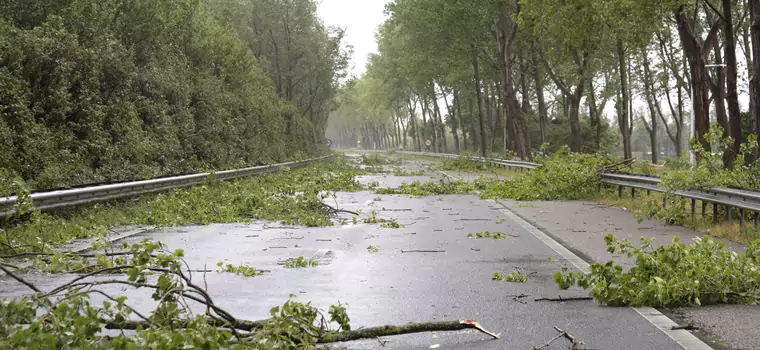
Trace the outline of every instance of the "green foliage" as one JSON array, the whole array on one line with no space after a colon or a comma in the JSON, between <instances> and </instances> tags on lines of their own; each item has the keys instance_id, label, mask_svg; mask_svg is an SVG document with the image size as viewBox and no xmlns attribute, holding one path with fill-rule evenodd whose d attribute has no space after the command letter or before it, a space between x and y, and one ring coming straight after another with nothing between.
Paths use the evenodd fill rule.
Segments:
<instances>
[{"instance_id":1,"label":"green foliage","mask_svg":"<svg viewBox=\"0 0 760 350\"><path fill-rule=\"evenodd\" d=\"M292 2L302 14L310 13L313 17L293 18L295 11L275 17L258 18L244 24L237 22L233 14L254 13L269 1L251 0L237 3L239 11L227 11L232 1L153 0L120 1L66 0L5 0L0 3L0 124L0 166L21 177L32 189L70 186L96 182L150 178L162 175L234 168L316 155L326 151L323 133L335 86L345 67L345 56L340 47L341 34L329 34L319 21L313 1ZM283 36L282 24L296 20L313 33L298 31L301 41L299 62L288 65L290 80L299 79L301 84L286 91L279 80L273 83L264 64L276 55L264 56L252 39L268 40L270 32ZM254 34L242 31L252 25L263 32Z\"/></svg>"},{"instance_id":2,"label":"green foliage","mask_svg":"<svg viewBox=\"0 0 760 350\"><path fill-rule=\"evenodd\" d=\"M471 156L466 154L462 154L455 158L446 158L442 159L442 165L438 168L441 170L455 171L468 172L476 172L486 170L490 168L489 164L478 160L474 160L470 158Z\"/></svg>"},{"instance_id":3,"label":"green foliage","mask_svg":"<svg viewBox=\"0 0 760 350\"><path fill-rule=\"evenodd\" d=\"M484 188L481 194L482 198L509 198L517 200L570 200L588 198L592 197L594 192L598 190L600 178L599 173L603 167L615 163L612 157L595 154L572 153L565 147L550 157L536 159L541 166L520 176L492 183Z\"/></svg>"},{"instance_id":4,"label":"green foliage","mask_svg":"<svg viewBox=\"0 0 760 350\"><path fill-rule=\"evenodd\" d=\"M405 226L401 224L394 220L393 220L382 223L380 226L382 228L394 228L394 229L398 228L402 228Z\"/></svg>"},{"instance_id":5,"label":"green foliage","mask_svg":"<svg viewBox=\"0 0 760 350\"><path fill-rule=\"evenodd\" d=\"M672 194L676 190L706 189L717 187L734 187L750 189L760 189L760 160L748 161L750 157L758 148L756 137L751 135L741 144L740 151L737 155L732 169L726 169L723 162L724 152L731 152L729 146L733 144L733 138L722 138L723 130L719 124L713 124L704 138L713 145L713 151L704 150L700 143L695 141L691 144L693 152L699 156L699 162L694 166L688 166L686 160L681 160L668 166L671 170L662 174L661 181L658 186L665 190L665 208L657 198L649 197L642 210L637 210L636 214L640 220L647 218L657 218L673 225L682 225L688 218L689 213L686 209L690 206L689 200Z\"/></svg>"},{"instance_id":6,"label":"green foliage","mask_svg":"<svg viewBox=\"0 0 760 350\"><path fill-rule=\"evenodd\" d=\"M89 349L95 348L134 349L226 348L233 349L314 349L319 339L327 339L338 332L351 330L350 319L343 304L331 305L326 316L311 304L289 300L282 305L272 308L268 319L248 335L234 339L238 332L229 327L230 320L214 307L206 309L206 315L199 315L186 308L188 296L197 295L212 298L192 282L191 277L184 272L183 251L167 251L162 243L145 240L140 243L122 245L127 251L106 270L101 270L89 276L82 276L70 284L57 287L46 293L17 299L0 299L0 348L49 349L54 348ZM138 291L151 290L156 306L148 313L138 314L128 303L127 297L111 295L100 286L111 284L132 288ZM115 333L108 337L102 337L102 330L127 326L126 322L135 319L143 321L133 334ZM102 274L125 273L125 278L107 280ZM93 303L90 298L94 293L105 298L101 305ZM210 324L208 318L220 319L219 324ZM213 305L213 300L207 300L208 305ZM338 324L334 330L331 324ZM98 255L107 253L101 250Z\"/></svg>"},{"instance_id":7,"label":"green foliage","mask_svg":"<svg viewBox=\"0 0 760 350\"><path fill-rule=\"evenodd\" d=\"M410 172L398 167L394 167L393 171L393 175L396 176L423 176L424 174L424 170L420 170L415 172Z\"/></svg>"},{"instance_id":8,"label":"green foliage","mask_svg":"<svg viewBox=\"0 0 760 350\"><path fill-rule=\"evenodd\" d=\"M473 234L469 234L468 233L467 238L471 239L475 238L477 239L488 238L499 239L503 239L509 237L506 234L498 232L492 232L486 231L484 232L477 232L474 236Z\"/></svg>"},{"instance_id":9,"label":"green foliage","mask_svg":"<svg viewBox=\"0 0 760 350\"><path fill-rule=\"evenodd\" d=\"M375 253L379 252L379 248L371 245L367 247L367 251L371 253Z\"/></svg>"},{"instance_id":10,"label":"green foliage","mask_svg":"<svg viewBox=\"0 0 760 350\"><path fill-rule=\"evenodd\" d=\"M513 271L508 274L503 274L499 272L494 272L493 277L492 275L492 280L521 283L527 282L528 276L525 274L518 271Z\"/></svg>"},{"instance_id":11,"label":"green foliage","mask_svg":"<svg viewBox=\"0 0 760 350\"><path fill-rule=\"evenodd\" d=\"M322 203L334 191L356 191L364 188L354 179L359 172L342 157L314 164L300 169L226 181L210 181L205 184L152 195L144 195L138 198L61 210L49 213L32 212L23 220L9 221L0 233L0 253L8 254L23 251L40 250L44 251L77 238L105 236L111 227L123 225L143 225L166 226L235 222L262 219L280 221L284 224L314 226L332 226L329 213Z\"/></svg>"},{"instance_id":12,"label":"green foliage","mask_svg":"<svg viewBox=\"0 0 760 350\"><path fill-rule=\"evenodd\" d=\"M256 276L258 275L262 275L263 271L258 270L252 267L241 265L237 266L230 264L225 264L221 261L217 263L218 268L219 268L217 272L221 272L232 273L243 276L248 277Z\"/></svg>"},{"instance_id":13,"label":"green foliage","mask_svg":"<svg viewBox=\"0 0 760 350\"><path fill-rule=\"evenodd\" d=\"M318 266L318 262L308 259L307 259L302 256L298 256L300 257L289 259L287 259L284 264L285 269L286 268L299 268L314 267Z\"/></svg>"},{"instance_id":14,"label":"green foliage","mask_svg":"<svg viewBox=\"0 0 760 350\"><path fill-rule=\"evenodd\" d=\"M746 253L737 253L726 247L723 243L706 236L700 239L695 239L692 244L687 244L674 237L671 244L653 248L651 244L654 239L642 237L640 247L634 247L628 239L621 241L611 234L605 237L608 252L615 254L624 254L635 259L635 265L627 271L621 266L612 261L592 264L589 273L571 272L565 267L553 276L559 287L565 289L575 285L584 289L590 289L590 295L598 302L613 306L637 306L670 307L727 303L756 303L760 297L760 286L756 283L760 276L760 241L755 241L747 248Z\"/></svg>"},{"instance_id":15,"label":"green foliage","mask_svg":"<svg viewBox=\"0 0 760 350\"><path fill-rule=\"evenodd\" d=\"M375 189L375 192L379 194L407 194L417 196L424 196L450 194L468 194L476 190L477 186L475 182L470 182L462 180L457 180L451 181L440 179L439 182L423 182L417 181L410 183L404 182L396 188L381 188Z\"/></svg>"}]
</instances>

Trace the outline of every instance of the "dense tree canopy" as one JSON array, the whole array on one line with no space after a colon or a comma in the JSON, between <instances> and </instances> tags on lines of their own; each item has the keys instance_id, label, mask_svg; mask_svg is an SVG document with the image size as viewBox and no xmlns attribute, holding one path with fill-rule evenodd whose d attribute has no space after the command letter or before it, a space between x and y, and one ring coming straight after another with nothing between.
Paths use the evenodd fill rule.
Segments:
<instances>
[{"instance_id":1,"label":"dense tree canopy","mask_svg":"<svg viewBox=\"0 0 760 350\"><path fill-rule=\"evenodd\" d=\"M359 109L334 114L328 134L349 139L361 138L352 130L364 130L362 136L377 131L386 142L363 143L367 147L401 144L416 149L422 149L420 139L433 139L433 151L471 150L485 154L512 151L521 158L530 158L537 145L548 143L549 150L568 144L574 151L609 152L628 158L651 152L652 162L658 162L658 155L666 150L669 157L676 157L687 148L688 129L694 124L697 138L707 150L711 146L704 137L711 122L720 123L726 135L734 138L733 146L725 152L725 165L731 166L741 140L760 130L757 93L750 91L750 79L755 74L760 34L750 23L757 20L757 0L644 1L638 0L489 0L477 1L393 0L386 7L387 18L377 31L378 53L369 63L366 74L344 90L360 87L375 98L358 103ZM749 105L739 106L740 95L750 96ZM648 135L650 142L633 141L636 135ZM383 110L369 119L369 111Z\"/></svg>"},{"instance_id":2,"label":"dense tree canopy","mask_svg":"<svg viewBox=\"0 0 760 350\"><path fill-rule=\"evenodd\" d=\"M323 152L325 141L323 134L329 112L335 107L334 97L349 58L341 43L343 32L325 27L317 16L315 0L129 0L107 1L85 0L0 0L0 149L0 168L6 168L38 187L63 186L90 182L151 177L159 175L266 163Z\"/></svg>"}]
</instances>

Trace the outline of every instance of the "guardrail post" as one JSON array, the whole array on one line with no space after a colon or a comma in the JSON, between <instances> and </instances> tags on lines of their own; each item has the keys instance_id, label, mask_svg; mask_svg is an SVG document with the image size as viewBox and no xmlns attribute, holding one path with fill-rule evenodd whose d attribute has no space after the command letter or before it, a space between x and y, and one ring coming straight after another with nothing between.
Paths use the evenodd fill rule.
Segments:
<instances>
[{"instance_id":1,"label":"guardrail post","mask_svg":"<svg viewBox=\"0 0 760 350\"><path fill-rule=\"evenodd\" d=\"M666 203L667 195L666 193L663 197L662 203L663 209L666 209Z\"/></svg>"},{"instance_id":2,"label":"guardrail post","mask_svg":"<svg viewBox=\"0 0 760 350\"><path fill-rule=\"evenodd\" d=\"M707 202L703 201L701 202L702 206L701 213L703 218L706 214L706 212Z\"/></svg>"},{"instance_id":3,"label":"guardrail post","mask_svg":"<svg viewBox=\"0 0 760 350\"><path fill-rule=\"evenodd\" d=\"M636 193L636 188L632 187L631 190L631 197L634 198Z\"/></svg>"},{"instance_id":4,"label":"guardrail post","mask_svg":"<svg viewBox=\"0 0 760 350\"><path fill-rule=\"evenodd\" d=\"M623 187L619 185L618 188L618 193L619 199L622 199L622 195Z\"/></svg>"},{"instance_id":5,"label":"guardrail post","mask_svg":"<svg viewBox=\"0 0 760 350\"><path fill-rule=\"evenodd\" d=\"M691 213L692 219L694 219L696 214L696 201L695 199L691 199Z\"/></svg>"},{"instance_id":6,"label":"guardrail post","mask_svg":"<svg viewBox=\"0 0 760 350\"><path fill-rule=\"evenodd\" d=\"M732 208L730 206L726 205L725 208L726 214L725 212L726 220L729 223L731 223L732 217L731 219L731 214Z\"/></svg>"},{"instance_id":7,"label":"guardrail post","mask_svg":"<svg viewBox=\"0 0 760 350\"><path fill-rule=\"evenodd\" d=\"M713 222L717 222L718 209L718 205L717 203L713 203Z\"/></svg>"},{"instance_id":8,"label":"guardrail post","mask_svg":"<svg viewBox=\"0 0 760 350\"><path fill-rule=\"evenodd\" d=\"M740 227L744 228L744 209L741 209L740 207L740 221L739 219Z\"/></svg>"}]
</instances>

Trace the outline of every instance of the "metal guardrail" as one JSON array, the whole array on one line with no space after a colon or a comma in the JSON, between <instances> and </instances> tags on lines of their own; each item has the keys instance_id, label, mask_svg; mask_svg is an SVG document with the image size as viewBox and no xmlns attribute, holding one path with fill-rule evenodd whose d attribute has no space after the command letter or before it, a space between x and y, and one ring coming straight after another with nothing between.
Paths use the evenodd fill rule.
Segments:
<instances>
[{"instance_id":1,"label":"metal guardrail","mask_svg":"<svg viewBox=\"0 0 760 350\"><path fill-rule=\"evenodd\" d=\"M670 192L663 188L659 187L661 180L655 177L631 174L609 173L601 173L601 180L603 184L618 186L618 196L623 197L623 188L631 188L631 195L636 196L636 189L670 194L690 199L692 217L697 215L697 201L701 202L701 214L706 216L706 206L711 203L713 207L712 213L714 218L717 222L718 206L722 205L725 209L725 220L729 222L732 220L732 207L740 210L740 225L744 224L744 211L751 211L754 215L754 222L756 229L760 223L760 192L744 189L720 188L714 188L703 190L678 190ZM488 159L481 157L468 157L471 159L490 163L495 166L508 167L514 167L524 169L536 169L540 164L528 162L492 159ZM455 154L449 154L422 152L406 152L402 151L397 153L446 158L455 158L460 156ZM663 197L663 207L667 200Z\"/></svg>"},{"instance_id":2,"label":"metal guardrail","mask_svg":"<svg viewBox=\"0 0 760 350\"><path fill-rule=\"evenodd\" d=\"M730 223L732 219L732 207L740 210L740 225L744 225L744 210L753 212L755 227L760 223L760 192L744 189L721 188L678 190L670 192L663 188L659 187L660 179L656 177L628 174L602 173L601 178L602 183L618 186L618 196L622 197L624 188L631 188L631 196L635 196L637 189L667 193L686 198L691 199L691 213L693 218L697 213L696 202L701 201L701 214L705 216L708 203L713 205L713 219L717 221L718 206L722 205L725 209L725 220ZM663 198L663 207L666 203L665 198Z\"/></svg>"},{"instance_id":3,"label":"metal guardrail","mask_svg":"<svg viewBox=\"0 0 760 350\"><path fill-rule=\"evenodd\" d=\"M58 208L105 201L172 189L202 184L213 175L216 180L229 180L274 171L286 167L293 168L303 166L309 163L333 157L332 155L305 160L231 170L221 171L213 173L209 172L187 175L112 184L36 193L29 195L35 207L41 210L48 210ZM18 196L0 197L0 218L4 218L12 213L18 200Z\"/></svg>"}]
</instances>

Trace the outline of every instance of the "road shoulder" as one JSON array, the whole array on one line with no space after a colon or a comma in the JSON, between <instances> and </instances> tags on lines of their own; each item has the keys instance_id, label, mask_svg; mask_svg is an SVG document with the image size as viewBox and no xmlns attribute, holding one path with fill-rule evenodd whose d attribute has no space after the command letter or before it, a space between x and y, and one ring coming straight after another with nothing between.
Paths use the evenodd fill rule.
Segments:
<instances>
[{"instance_id":1,"label":"road shoulder","mask_svg":"<svg viewBox=\"0 0 760 350\"><path fill-rule=\"evenodd\" d=\"M565 247L587 261L601 261L614 260L629 266L633 263L628 257L607 253L603 237L611 232L620 238L626 237L637 243L641 237L655 237L655 246L669 244L674 236L688 242L705 234L679 226L668 226L658 220L644 220L639 223L632 213L622 208L613 207L590 201L546 201L520 202L508 200L499 200L503 205L516 214L559 242ZM744 349L760 349L760 329L751 325L760 324L760 307L752 305L715 305L710 307L690 308L683 308L676 310L660 310L665 313L691 323L700 328L695 334L715 348ZM731 248L741 251L743 246L733 243Z\"/></svg>"}]
</instances>

